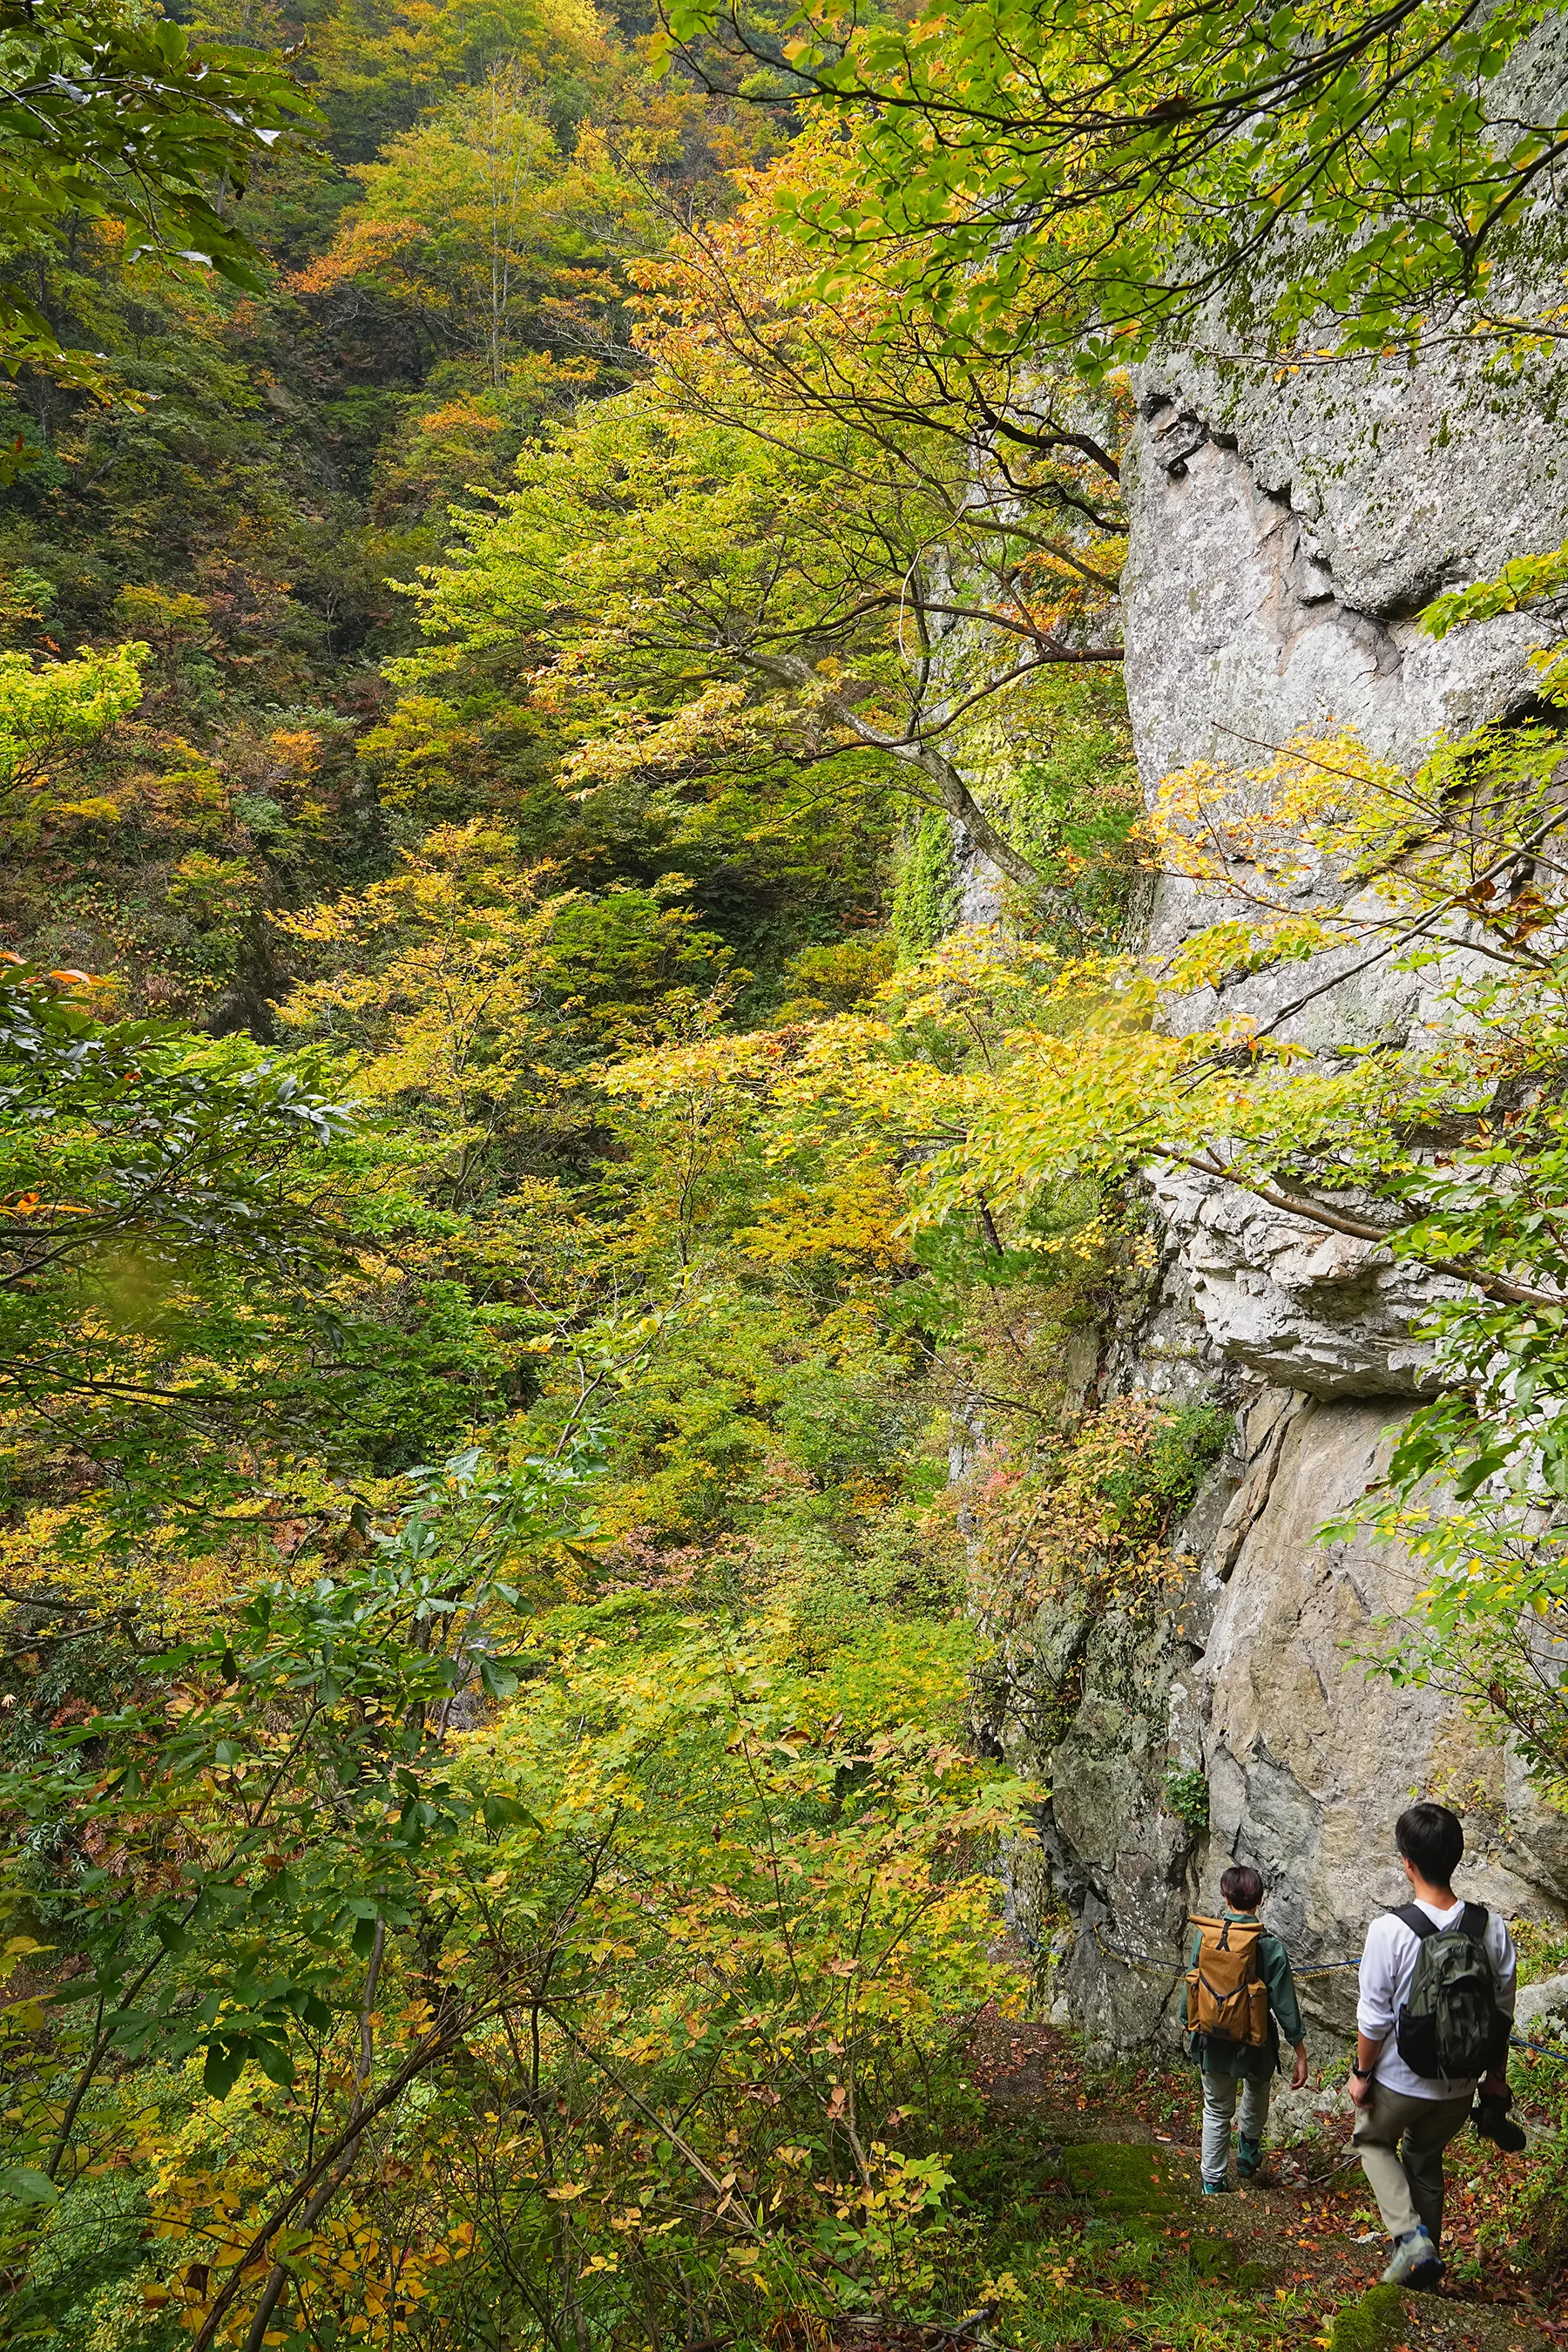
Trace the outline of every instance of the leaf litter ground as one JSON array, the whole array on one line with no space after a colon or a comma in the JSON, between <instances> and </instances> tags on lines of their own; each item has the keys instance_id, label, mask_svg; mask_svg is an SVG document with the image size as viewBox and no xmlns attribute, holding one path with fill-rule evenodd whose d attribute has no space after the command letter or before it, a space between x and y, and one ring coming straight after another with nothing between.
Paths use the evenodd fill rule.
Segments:
<instances>
[{"instance_id":1,"label":"leaf litter ground","mask_svg":"<svg viewBox=\"0 0 1568 2352\"><path fill-rule=\"evenodd\" d=\"M1263 2178L1220 2200L1202 2197L1197 2160L1199 2086L1195 2069L1153 2063L1092 2067L1073 2038L1053 2027L985 2020L972 2053L972 2081L984 2100L983 2121L953 2155L958 2210L969 2210L1003 2279L1001 2298L970 2325L844 2319L833 2332L845 2352L960 2352L963 2347L1138 2347L1141 2352L1225 2352L1240 2346L1319 2352L1565 2352L1568 2324L1562 2291L1528 2271L1509 2218L1521 2167L1467 2131L1451 2152L1445 2245L1449 2274L1436 2294L1373 2294L1387 2251L1368 2188L1348 2145L1349 2120L1330 2119L1296 2147L1268 2149Z\"/></svg>"}]
</instances>

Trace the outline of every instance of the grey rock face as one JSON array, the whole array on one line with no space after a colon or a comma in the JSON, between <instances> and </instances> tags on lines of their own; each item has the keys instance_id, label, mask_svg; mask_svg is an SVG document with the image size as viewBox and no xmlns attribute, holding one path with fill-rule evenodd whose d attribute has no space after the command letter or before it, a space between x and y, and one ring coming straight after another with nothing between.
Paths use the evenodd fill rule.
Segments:
<instances>
[{"instance_id":1,"label":"grey rock face","mask_svg":"<svg viewBox=\"0 0 1568 2352\"><path fill-rule=\"evenodd\" d=\"M1429 1349L1411 1337L1411 1324L1442 1299L1458 1295L1458 1285L1398 1263L1379 1245L1313 1226L1248 1194L1184 1171L1162 1168L1152 1177L1153 1193L1179 1248L1194 1305L1213 1342L1230 1359L1260 1375L1324 1398L1429 1393L1435 1384Z\"/></svg>"},{"instance_id":2,"label":"grey rock face","mask_svg":"<svg viewBox=\"0 0 1568 2352\"><path fill-rule=\"evenodd\" d=\"M1407 1607L1419 1574L1402 1552L1364 1539L1324 1544L1317 1531L1352 1501L1377 1468L1392 1417L1386 1404L1317 1402L1301 1396L1293 1402L1265 1505L1242 1541L1217 1606L1202 1664L1211 1816L1205 1884L1233 1857L1259 1868L1272 1891L1267 1915L1304 1970L1357 1957L1365 1921L1408 1896L1392 1838L1394 1818L1420 1792L1438 1793L1466 1819L1465 1892L1510 1915L1549 1908L1542 1895L1567 1893L1541 1842L1555 1818L1510 1777L1508 1754L1435 1687L1399 1687L1366 1674L1379 1623ZM1303 1978L1300 1990L1308 2013L1348 2032L1352 2021L1354 1975L1346 1970Z\"/></svg>"},{"instance_id":3,"label":"grey rock face","mask_svg":"<svg viewBox=\"0 0 1568 2352\"><path fill-rule=\"evenodd\" d=\"M1319 1540L1322 1523L1351 1505L1375 1473L1389 1428L1436 1377L1413 1328L1452 1287L1398 1265L1375 1243L1337 1234L1194 1172L1170 1166L1151 1180L1165 1237L1160 1289L1134 1328L1109 1335L1100 1385L1237 1404L1239 1438L1189 1517L1190 1578L1155 1615L1074 1627L1039 1622L1009 1652L1014 1751L1055 1790L1026 1866L1069 1898L1080 1924L1058 1980L1095 2040L1120 2045L1176 2032L1185 1911L1215 1901L1219 1874L1234 1857L1258 1866L1269 1886L1264 1916L1289 1943L1314 2032L1352 2030L1355 1958L1370 1916L1405 1895L1392 1824L1417 1791L1439 1795L1466 1821L1465 1892L1508 1913L1560 1917L1568 1900L1568 1819L1541 1804L1510 1746L1489 1740L1441 1690L1368 1679L1364 1656L1419 1589L1420 1567L1394 1548ZM1145 789L1196 759L1258 766L1299 727L1350 723L1377 753L1412 764L1434 737L1527 707L1538 622L1511 615L1434 643L1414 626L1429 598L1568 536L1568 467L1556 421L1563 381L1542 371L1495 385L1466 357L1397 372L1371 367L1266 382L1183 354L1145 373L1129 478L1133 535L1127 574L1127 682ZM1349 1045L1404 1045L1435 1019L1444 975L1399 973L1342 950L1177 1006L1172 1025L1185 1030L1244 1011L1321 1055ZM1150 944L1162 954L1230 908L1206 887L1170 880L1156 894ZM1195 1836L1162 1806L1171 1766L1207 1774L1210 1825Z\"/></svg>"},{"instance_id":4,"label":"grey rock face","mask_svg":"<svg viewBox=\"0 0 1568 2352\"><path fill-rule=\"evenodd\" d=\"M1317 2088L1310 2083L1298 2091L1286 2086L1276 2091L1270 2105L1268 2140L1275 2145L1288 2146L1313 2136L1326 2123L1348 2117L1352 2112L1351 2103L1342 2087Z\"/></svg>"},{"instance_id":5,"label":"grey rock face","mask_svg":"<svg viewBox=\"0 0 1568 2352\"><path fill-rule=\"evenodd\" d=\"M951 827L957 898L956 913L958 928L984 928L994 925L1001 919L1004 884L1002 876L983 851L976 847L966 828L955 821Z\"/></svg>"},{"instance_id":6,"label":"grey rock face","mask_svg":"<svg viewBox=\"0 0 1568 2352\"><path fill-rule=\"evenodd\" d=\"M1170 1959L1184 1921L1192 1832L1158 1803L1174 1687L1188 1656L1175 1620L1165 1617L1153 1626L1134 1612L1116 1612L1097 1620L1049 1601L993 1672L987 1712L1005 1753L1022 1769L1046 1772L1052 1793L1036 1836L1013 1861L1012 1878L1026 1905L1041 1880L1073 1903L1079 1928L1057 1979L1059 1992L1103 2045L1125 2047L1173 2029L1177 1990Z\"/></svg>"},{"instance_id":7,"label":"grey rock face","mask_svg":"<svg viewBox=\"0 0 1568 2352\"><path fill-rule=\"evenodd\" d=\"M1515 2031L1522 2037L1541 2041L1549 2046L1555 2042L1568 2046L1568 1974L1559 1974L1520 1988L1515 2013Z\"/></svg>"},{"instance_id":8,"label":"grey rock face","mask_svg":"<svg viewBox=\"0 0 1568 2352\"><path fill-rule=\"evenodd\" d=\"M1096 2042L1119 2047L1179 2034L1186 1914L1217 1904L1219 1875L1233 1860L1253 1864L1268 1888L1263 1916L1290 1948L1304 2011L1315 2032L1353 2032L1356 1961L1369 1919L1408 1896L1392 1835L1396 1816L1419 1793L1436 1794L1461 1813L1466 1830L1465 1893L1510 1916L1558 1916L1568 1899L1564 1818L1539 1801L1513 1756L1433 1686L1400 1687L1368 1674L1370 1657L1415 1591L1419 1572L1402 1552L1364 1539L1323 1543L1319 1529L1352 1502L1376 1469L1402 1406L1380 1400L1321 1401L1299 1390L1254 1386L1232 1455L1219 1465L1186 1524L1204 1532L1186 1587L1155 1615L1115 1614L1095 1624L1050 1601L1005 1660L1005 1746L1019 1766L1043 1774L1055 1793L1023 1868L1073 1904L1079 1932L1058 1979L1075 2015ZM1208 1832L1196 1835L1166 1810L1162 1787L1172 1768L1198 1764L1208 1779ZM1074 1701L1065 1717L1052 1696L1067 1689Z\"/></svg>"},{"instance_id":9,"label":"grey rock face","mask_svg":"<svg viewBox=\"0 0 1568 2352\"><path fill-rule=\"evenodd\" d=\"M1473 362L1456 356L1414 372L1366 365L1270 382L1186 354L1142 378L1142 420L1129 461L1131 547L1126 573L1127 683L1145 791L1194 760L1257 767L1299 727L1352 725L1375 753L1411 764L1436 738L1529 705L1531 650L1544 627L1533 615L1507 615L1435 642L1415 628L1415 614L1439 589L1486 575L1511 556L1553 546L1568 532L1568 470L1548 423L1563 393L1559 376L1542 373L1495 386ZM1323 1397L1426 1392L1434 1374L1411 1330L1447 1287L1397 1266L1373 1245L1334 1235L1204 1180L1173 1171L1156 1179L1209 1339L1237 1364ZM1462 940L1443 971L1403 972L1348 947L1189 998L1167 1018L1184 1032L1243 1013L1319 1055L1351 1045L1401 1045L1437 1021L1442 990L1466 963ZM1237 907L1215 887L1168 877L1156 894L1149 943L1158 957Z\"/></svg>"},{"instance_id":10,"label":"grey rock face","mask_svg":"<svg viewBox=\"0 0 1568 2352\"><path fill-rule=\"evenodd\" d=\"M1379 753L1409 762L1438 731L1456 732L1524 702L1531 689L1527 651L1542 641L1540 621L1510 614L1435 642L1415 628L1415 615L1436 593L1493 572L1510 557L1554 547L1568 532L1568 467L1555 425L1563 388L1554 374L1487 385L1474 363L1455 359L1410 373L1361 365L1276 385L1185 355L1141 378L1141 423L1128 463L1131 538L1124 584L1129 692L1145 788L1194 760L1264 757L1296 728L1333 720L1355 726Z\"/></svg>"}]
</instances>

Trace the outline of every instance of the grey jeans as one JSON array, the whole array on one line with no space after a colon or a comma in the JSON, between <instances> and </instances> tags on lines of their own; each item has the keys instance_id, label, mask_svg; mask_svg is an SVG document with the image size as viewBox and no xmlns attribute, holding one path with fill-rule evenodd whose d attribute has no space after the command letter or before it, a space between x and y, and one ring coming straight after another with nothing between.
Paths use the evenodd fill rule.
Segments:
<instances>
[{"instance_id":1,"label":"grey jeans","mask_svg":"<svg viewBox=\"0 0 1568 2352\"><path fill-rule=\"evenodd\" d=\"M1204 2179L1216 2181L1228 2179L1232 2118L1236 2114L1239 2092L1239 2127L1241 2137L1255 2143L1261 2140L1267 2123L1272 2087L1271 2075L1243 2075L1206 2071L1202 2074L1203 2099L1201 2168Z\"/></svg>"},{"instance_id":2,"label":"grey jeans","mask_svg":"<svg viewBox=\"0 0 1568 2352\"><path fill-rule=\"evenodd\" d=\"M1389 2237L1398 2240L1423 2223L1436 2244L1440 2239L1444 2205L1444 2150L1464 2126L1471 2111L1470 2095L1443 2100L1419 2098L1391 2091L1374 2082L1371 2100L1358 2110L1352 2139L1377 2202Z\"/></svg>"}]
</instances>

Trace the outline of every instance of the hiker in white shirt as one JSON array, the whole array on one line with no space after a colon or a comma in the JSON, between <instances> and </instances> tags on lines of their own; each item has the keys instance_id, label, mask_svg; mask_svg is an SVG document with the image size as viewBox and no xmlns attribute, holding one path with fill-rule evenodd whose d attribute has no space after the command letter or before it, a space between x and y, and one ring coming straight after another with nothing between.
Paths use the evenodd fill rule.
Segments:
<instances>
[{"instance_id":1,"label":"hiker in white shirt","mask_svg":"<svg viewBox=\"0 0 1568 2352\"><path fill-rule=\"evenodd\" d=\"M1399 1816L1394 1838L1415 1902L1373 1921L1360 1966L1357 2055L1350 2088L1358 2111L1352 2138L1394 2248L1384 2282L1421 2287L1436 2284L1443 2267L1438 2256L1444 2202L1443 2151L1470 2117L1477 2087L1500 2116L1508 2103L1505 2060L1515 1999L1515 1952L1503 1918L1458 1897L1449 1883L1464 1850L1459 1819L1441 1805L1419 1802ZM1447 2048L1468 2049L1477 2073L1443 2074L1439 2042ZM1441 1995L1431 1990L1441 1973L1453 1990ZM1424 1946L1430 1949L1427 1966L1417 1982ZM1435 2071L1419 2072L1411 2056Z\"/></svg>"}]
</instances>

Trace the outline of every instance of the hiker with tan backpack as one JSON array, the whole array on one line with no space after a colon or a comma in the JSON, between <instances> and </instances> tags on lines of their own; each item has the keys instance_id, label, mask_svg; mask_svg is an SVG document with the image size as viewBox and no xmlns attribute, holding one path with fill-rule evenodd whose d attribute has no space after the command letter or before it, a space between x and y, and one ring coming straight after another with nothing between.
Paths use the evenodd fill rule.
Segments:
<instances>
[{"instance_id":1,"label":"hiker with tan backpack","mask_svg":"<svg viewBox=\"0 0 1568 2352\"><path fill-rule=\"evenodd\" d=\"M1234 1864L1220 1877L1222 1912L1216 1918L1196 1915L1188 1923L1195 1931L1187 1981L1188 2050L1202 2070L1204 2098L1201 2163L1205 2195L1228 2194L1231 2127L1240 2100L1237 2177L1246 2180L1258 2174L1274 2074L1279 2069L1280 2032L1295 2049L1292 2088L1306 2084L1308 2065L1303 2027L1288 1957L1280 1940L1264 1930L1256 1914L1265 1894L1261 1875L1248 1865Z\"/></svg>"}]
</instances>

